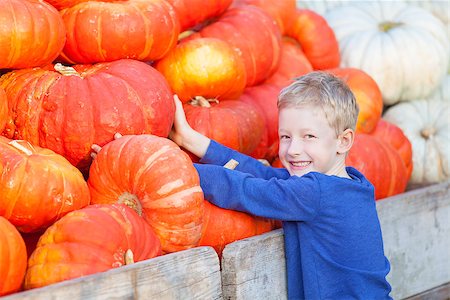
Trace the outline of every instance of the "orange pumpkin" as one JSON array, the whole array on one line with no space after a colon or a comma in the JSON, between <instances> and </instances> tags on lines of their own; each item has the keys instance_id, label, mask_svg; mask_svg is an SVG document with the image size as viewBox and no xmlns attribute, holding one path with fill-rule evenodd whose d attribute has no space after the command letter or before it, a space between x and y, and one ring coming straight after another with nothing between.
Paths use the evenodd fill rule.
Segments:
<instances>
[{"instance_id":1,"label":"orange pumpkin","mask_svg":"<svg viewBox=\"0 0 450 300\"><path fill-rule=\"evenodd\" d=\"M20 234L17 230L8 220L1 216L0 217L0 296L12 293L19 290L21 286L25 273L27 265L27 254L25 244Z\"/></svg>"},{"instance_id":2,"label":"orange pumpkin","mask_svg":"<svg viewBox=\"0 0 450 300\"><path fill-rule=\"evenodd\" d=\"M403 130L394 124L382 119L380 119L376 126L374 130L371 134L386 143L390 144L393 148L397 150L405 165L407 172L407 181L411 176L413 168L413 161L412 146L410 141L407 137L403 132Z\"/></svg>"},{"instance_id":3,"label":"orange pumpkin","mask_svg":"<svg viewBox=\"0 0 450 300\"><path fill-rule=\"evenodd\" d=\"M294 0L270 1L264 0L235 0L232 5L254 5L262 9L272 17L276 22L282 34L284 34L286 30L291 24L295 15L296 7L296 1Z\"/></svg>"},{"instance_id":4,"label":"orange pumpkin","mask_svg":"<svg viewBox=\"0 0 450 300\"><path fill-rule=\"evenodd\" d=\"M151 228L136 212L124 205L114 204L116 205L91 205L85 208L69 213L46 230L39 240L36 248L29 259L24 284L25 289L40 287L53 283L95 273L101 272L137 261L142 261L162 254L160 242Z\"/></svg>"},{"instance_id":5,"label":"orange pumpkin","mask_svg":"<svg viewBox=\"0 0 450 300\"><path fill-rule=\"evenodd\" d=\"M2 0L0 3L0 69L6 68L13 69L25 68L45 65L51 63L60 53L64 46L65 40L65 30L63 20L56 9L44 1L40 0Z\"/></svg>"},{"instance_id":6,"label":"orange pumpkin","mask_svg":"<svg viewBox=\"0 0 450 300\"><path fill-rule=\"evenodd\" d=\"M0 214L6 218L22 232L31 232L46 228L69 212L83 207L89 204L90 198L88 187L80 171L73 166L63 157L48 149L32 145L26 141L10 141L2 136L0 143Z\"/></svg>"},{"instance_id":7,"label":"orange pumpkin","mask_svg":"<svg viewBox=\"0 0 450 300\"><path fill-rule=\"evenodd\" d=\"M125 59L107 63L74 66L78 71L60 66L18 70L3 75L0 79L0 86L4 87L8 97L9 117L4 133L9 138L29 140L32 144L50 149L62 155L86 174L91 161L90 154L92 143L102 145L112 140L115 133L130 134L150 133L161 136L167 136L172 126L175 108L171 91L164 77L152 67L143 62Z\"/></svg>"},{"instance_id":8,"label":"orange pumpkin","mask_svg":"<svg viewBox=\"0 0 450 300\"><path fill-rule=\"evenodd\" d=\"M233 1L231 0L210 0L206 1L202 0L167 0L174 8L180 21L181 31L183 31L200 24L204 22L219 16L228 8Z\"/></svg>"},{"instance_id":9,"label":"orange pumpkin","mask_svg":"<svg viewBox=\"0 0 450 300\"><path fill-rule=\"evenodd\" d=\"M398 152L389 144L372 135L361 133L356 134L354 143L346 159L346 164L354 167L364 174L367 179L375 186L375 198L378 200L404 192L408 181L406 168Z\"/></svg>"},{"instance_id":10,"label":"orange pumpkin","mask_svg":"<svg viewBox=\"0 0 450 300\"><path fill-rule=\"evenodd\" d=\"M191 127L210 138L226 146L245 154L249 154L253 152L260 141L264 132L265 124L264 118L259 111L254 105L240 101L234 101L230 100L217 103L211 103L201 99L184 105L187 120Z\"/></svg>"},{"instance_id":11,"label":"orange pumpkin","mask_svg":"<svg viewBox=\"0 0 450 300\"><path fill-rule=\"evenodd\" d=\"M285 36L282 40L282 44L280 62L279 66L275 73L264 82L265 83L272 84L283 88L287 86L292 83L295 78L313 71L313 67L305 55L299 43L295 40L291 38Z\"/></svg>"},{"instance_id":12,"label":"orange pumpkin","mask_svg":"<svg viewBox=\"0 0 450 300\"><path fill-rule=\"evenodd\" d=\"M162 73L167 80L174 93L178 95L181 101L185 103L197 96L201 96L205 98L222 100L227 99L237 99L242 93L246 84L246 73L245 66L241 58L227 42L214 38L197 38L187 40L181 43L155 64L155 68Z\"/></svg>"},{"instance_id":13,"label":"orange pumpkin","mask_svg":"<svg viewBox=\"0 0 450 300\"><path fill-rule=\"evenodd\" d=\"M0 133L3 132L7 122L8 109L8 105L7 98L6 94L2 88L0 86Z\"/></svg>"},{"instance_id":14,"label":"orange pumpkin","mask_svg":"<svg viewBox=\"0 0 450 300\"><path fill-rule=\"evenodd\" d=\"M197 246L200 238L203 212L203 193L200 187L198 175L189 157L174 143L168 139L150 135L127 135L106 144L98 154L90 169L88 183L91 194L92 203L125 203L136 208L153 228L161 241L163 252L173 252Z\"/></svg>"},{"instance_id":15,"label":"orange pumpkin","mask_svg":"<svg viewBox=\"0 0 450 300\"><path fill-rule=\"evenodd\" d=\"M177 43L179 31L179 22L174 9L167 1L159 0L144 1L138 0L129 0L125 1L93 1L83 2L60 11L67 31L67 39L61 57L70 63L81 63L86 64L111 61L126 58L147 61L159 59L166 55Z\"/></svg>"},{"instance_id":16,"label":"orange pumpkin","mask_svg":"<svg viewBox=\"0 0 450 300\"><path fill-rule=\"evenodd\" d=\"M279 87L268 83L264 83L253 87L249 87L244 90L244 93L239 100L253 105L259 108L263 114L267 131L267 141L265 144L261 144L262 147L266 147L266 149L256 149L256 153L265 153L265 157L259 157L252 155L254 157L267 159L270 163L278 154L278 110L277 106L278 96L280 89Z\"/></svg>"},{"instance_id":17,"label":"orange pumpkin","mask_svg":"<svg viewBox=\"0 0 450 300\"><path fill-rule=\"evenodd\" d=\"M252 86L260 83L273 74L278 67L281 50L281 33L273 18L261 9L255 6L248 5L234 7L229 9L216 21L204 27L200 30L199 35L203 37L213 37L221 39L229 43L242 58L246 69L247 79L246 86Z\"/></svg>"},{"instance_id":18,"label":"orange pumpkin","mask_svg":"<svg viewBox=\"0 0 450 300\"><path fill-rule=\"evenodd\" d=\"M310 10L304 9L297 9L294 19L290 27L287 28L286 35L296 39L300 44L306 56L315 70L320 69L320 70L334 68L338 67L340 63L340 59L339 46L337 40L333 31L324 18L320 15Z\"/></svg>"},{"instance_id":19,"label":"orange pumpkin","mask_svg":"<svg viewBox=\"0 0 450 300\"><path fill-rule=\"evenodd\" d=\"M376 82L368 74L361 70L353 68L335 68L327 71L337 76L347 83L347 84L353 93L359 106L359 112L356 127L356 132L367 133L371 133L375 128L382 115L383 105L383 101L381 92Z\"/></svg>"},{"instance_id":20,"label":"orange pumpkin","mask_svg":"<svg viewBox=\"0 0 450 300\"><path fill-rule=\"evenodd\" d=\"M202 235L199 244L201 246L210 246L215 249L219 256L221 256L223 250L226 245L234 241L257 235L273 230L274 224L271 220L253 216L245 213L236 211L223 209L205 201L205 210L203 224Z\"/></svg>"}]
</instances>

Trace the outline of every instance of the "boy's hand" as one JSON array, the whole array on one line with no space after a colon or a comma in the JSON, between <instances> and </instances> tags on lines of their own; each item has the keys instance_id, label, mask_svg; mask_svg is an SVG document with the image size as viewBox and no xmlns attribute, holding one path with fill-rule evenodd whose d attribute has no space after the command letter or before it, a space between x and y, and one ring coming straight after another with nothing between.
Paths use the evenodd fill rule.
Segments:
<instances>
[{"instance_id":1,"label":"boy's hand","mask_svg":"<svg viewBox=\"0 0 450 300\"><path fill-rule=\"evenodd\" d=\"M202 158L206 152L210 142L209 138L194 130L189 124L186 118L182 103L176 94L173 96L176 108L174 122L171 132L169 134L169 138L173 141L178 145L189 151L198 157Z\"/></svg>"},{"instance_id":2,"label":"boy's hand","mask_svg":"<svg viewBox=\"0 0 450 300\"><path fill-rule=\"evenodd\" d=\"M91 158L94 159L95 159L98 153L102 148L101 146L97 144L93 144L91 147L91 149L94 151L90 153ZM115 133L114 135L114 139L117 139L123 136L119 133Z\"/></svg>"},{"instance_id":3,"label":"boy's hand","mask_svg":"<svg viewBox=\"0 0 450 300\"><path fill-rule=\"evenodd\" d=\"M187 135L190 130L193 130L187 121L185 113L183 107L182 103L177 95L174 95L173 97L175 104L175 109L176 107L175 114L174 123L171 131L169 134L169 138L181 147L185 147L183 145L183 137Z\"/></svg>"}]
</instances>

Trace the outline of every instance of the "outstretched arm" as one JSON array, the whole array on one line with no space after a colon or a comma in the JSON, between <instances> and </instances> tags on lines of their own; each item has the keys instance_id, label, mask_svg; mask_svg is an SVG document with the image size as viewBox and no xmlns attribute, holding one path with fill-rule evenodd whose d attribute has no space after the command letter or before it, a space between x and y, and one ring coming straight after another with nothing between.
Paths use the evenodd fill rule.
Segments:
<instances>
[{"instance_id":1,"label":"outstretched arm","mask_svg":"<svg viewBox=\"0 0 450 300\"><path fill-rule=\"evenodd\" d=\"M196 131L191 127L187 121L183 108L182 104L177 95L174 95L175 107L176 107L174 125L169 135L169 138L181 147L187 150L195 155L200 158L204 156L207 150L211 140L207 137L200 133Z\"/></svg>"}]
</instances>

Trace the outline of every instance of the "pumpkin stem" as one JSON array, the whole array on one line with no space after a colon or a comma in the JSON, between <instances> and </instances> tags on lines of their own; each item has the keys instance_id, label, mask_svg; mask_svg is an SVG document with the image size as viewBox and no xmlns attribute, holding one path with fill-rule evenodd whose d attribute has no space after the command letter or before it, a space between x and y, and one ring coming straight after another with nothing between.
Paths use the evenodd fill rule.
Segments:
<instances>
[{"instance_id":1,"label":"pumpkin stem","mask_svg":"<svg viewBox=\"0 0 450 300\"><path fill-rule=\"evenodd\" d=\"M423 129L422 129L420 133L423 138L428 139L433 136L436 132L436 129L432 127L428 127Z\"/></svg>"},{"instance_id":2,"label":"pumpkin stem","mask_svg":"<svg viewBox=\"0 0 450 300\"><path fill-rule=\"evenodd\" d=\"M81 77L79 73L72 67L68 66L65 66L60 63L56 63L53 68L61 74L65 76L69 76L73 75L76 76Z\"/></svg>"},{"instance_id":3,"label":"pumpkin stem","mask_svg":"<svg viewBox=\"0 0 450 300\"><path fill-rule=\"evenodd\" d=\"M182 32L178 35L178 41L182 40L182 39L186 38L195 33L195 31L191 30L187 30Z\"/></svg>"},{"instance_id":4,"label":"pumpkin stem","mask_svg":"<svg viewBox=\"0 0 450 300\"><path fill-rule=\"evenodd\" d=\"M137 196L128 192L124 192L124 193L120 195L117 202L120 204L123 204L131 208L138 213L139 216L142 216L143 213L142 206Z\"/></svg>"},{"instance_id":5,"label":"pumpkin stem","mask_svg":"<svg viewBox=\"0 0 450 300\"><path fill-rule=\"evenodd\" d=\"M379 24L379 27L380 31L385 32L387 32L392 29L399 26L403 25L403 23L397 22L386 21Z\"/></svg>"},{"instance_id":6,"label":"pumpkin stem","mask_svg":"<svg viewBox=\"0 0 450 300\"><path fill-rule=\"evenodd\" d=\"M194 106L206 107L208 108L212 106L210 104L211 102L218 103L220 102L216 99L215 98L211 99L207 99L202 96L195 96L190 102L190 104Z\"/></svg>"},{"instance_id":7,"label":"pumpkin stem","mask_svg":"<svg viewBox=\"0 0 450 300\"><path fill-rule=\"evenodd\" d=\"M34 153L29 149L22 145L16 140L13 140L8 143L8 144L21 151L27 155L30 156Z\"/></svg>"},{"instance_id":8,"label":"pumpkin stem","mask_svg":"<svg viewBox=\"0 0 450 300\"><path fill-rule=\"evenodd\" d=\"M124 257L125 265L129 265L134 263L135 261L134 262L134 257L133 253L131 249L129 249L125 252Z\"/></svg>"},{"instance_id":9,"label":"pumpkin stem","mask_svg":"<svg viewBox=\"0 0 450 300\"><path fill-rule=\"evenodd\" d=\"M239 163L239 162L233 159L230 159L224 166L224 168L231 169L229 170L234 170L237 166Z\"/></svg>"}]
</instances>

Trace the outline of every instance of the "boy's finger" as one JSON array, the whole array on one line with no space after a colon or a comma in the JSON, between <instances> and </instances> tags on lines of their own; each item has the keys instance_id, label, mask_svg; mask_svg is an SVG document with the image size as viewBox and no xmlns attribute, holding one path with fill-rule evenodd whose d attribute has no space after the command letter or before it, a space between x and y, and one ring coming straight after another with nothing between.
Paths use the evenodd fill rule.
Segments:
<instances>
[{"instance_id":1,"label":"boy's finger","mask_svg":"<svg viewBox=\"0 0 450 300\"><path fill-rule=\"evenodd\" d=\"M97 145L98 144L93 144L91 147L92 150L96 153L97 153L101 150L101 146Z\"/></svg>"}]
</instances>

